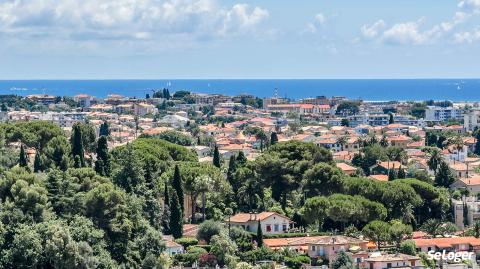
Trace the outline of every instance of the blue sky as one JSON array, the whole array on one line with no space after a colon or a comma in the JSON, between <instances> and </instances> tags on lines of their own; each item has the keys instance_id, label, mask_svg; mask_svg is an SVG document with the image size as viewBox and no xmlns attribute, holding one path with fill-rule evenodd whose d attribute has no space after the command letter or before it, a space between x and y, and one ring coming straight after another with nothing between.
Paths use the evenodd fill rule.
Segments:
<instances>
[{"instance_id":1,"label":"blue sky","mask_svg":"<svg viewBox=\"0 0 480 269\"><path fill-rule=\"evenodd\" d=\"M405 0L399 1L361 0L328 0L306 1L265 0L261 1L243 0L5 0L0 0L0 79L58 79L199 78L456 78L480 78L480 0Z\"/></svg>"}]
</instances>

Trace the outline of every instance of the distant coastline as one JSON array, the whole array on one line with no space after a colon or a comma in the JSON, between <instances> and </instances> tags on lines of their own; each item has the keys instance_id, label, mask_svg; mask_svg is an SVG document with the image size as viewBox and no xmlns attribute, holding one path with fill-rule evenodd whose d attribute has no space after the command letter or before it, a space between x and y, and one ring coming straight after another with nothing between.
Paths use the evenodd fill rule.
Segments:
<instances>
[{"instance_id":1,"label":"distant coastline","mask_svg":"<svg viewBox=\"0 0 480 269\"><path fill-rule=\"evenodd\" d=\"M0 80L0 94L9 94L24 95L45 93L50 95L69 96L84 93L98 97L104 97L113 93L131 97L143 97L154 90L168 88L172 91L185 90L202 93L216 93L228 95L249 94L261 97L273 96L276 88L280 96L295 99L319 96L344 96L350 99L360 99L372 101L397 101L444 100L472 102L480 100L480 79L214 79L136 80L130 79L128 80Z\"/></svg>"}]
</instances>

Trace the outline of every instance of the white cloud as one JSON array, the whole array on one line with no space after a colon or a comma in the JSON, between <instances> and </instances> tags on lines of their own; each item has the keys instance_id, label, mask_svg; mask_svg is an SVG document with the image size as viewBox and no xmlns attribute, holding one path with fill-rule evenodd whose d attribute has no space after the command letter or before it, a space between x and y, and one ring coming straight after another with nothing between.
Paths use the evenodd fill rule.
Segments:
<instances>
[{"instance_id":1,"label":"white cloud","mask_svg":"<svg viewBox=\"0 0 480 269\"><path fill-rule=\"evenodd\" d=\"M318 13L312 22L307 23L306 30L311 33L316 33L320 28L324 26L328 19L327 16L321 13Z\"/></svg>"},{"instance_id":2,"label":"white cloud","mask_svg":"<svg viewBox=\"0 0 480 269\"><path fill-rule=\"evenodd\" d=\"M454 35L454 39L455 43L460 43L458 44L465 43L471 43L475 42L480 41L480 29L477 29L471 32L461 32L457 33Z\"/></svg>"},{"instance_id":3,"label":"white cloud","mask_svg":"<svg viewBox=\"0 0 480 269\"><path fill-rule=\"evenodd\" d=\"M476 9L480 8L480 0L460 0L458 6L458 7L466 9Z\"/></svg>"},{"instance_id":4,"label":"white cloud","mask_svg":"<svg viewBox=\"0 0 480 269\"><path fill-rule=\"evenodd\" d=\"M428 33L421 33L419 30L419 26L420 22L407 22L405 23L399 23L394 25L383 33L382 39L386 42L394 44L416 44L416 45L425 43L428 39Z\"/></svg>"},{"instance_id":5,"label":"white cloud","mask_svg":"<svg viewBox=\"0 0 480 269\"><path fill-rule=\"evenodd\" d=\"M385 29L386 25L386 24L383 19L382 21L381 19L371 24L373 25L363 25L361 28L361 32L363 37L367 39L372 39L378 36L381 31Z\"/></svg>"},{"instance_id":6,"label":"white cloud","mask_svg":"<svg viewBox=\"0 0 480 269\"><path fill-rule=\"evenodd\" d=\"M231 7L225 7L220 5L217 0L84 0L5 0L0 3L0 33L13 35L17 37L27 37L54 36L66 40L79 38L84 39L149 39L176 36L188 36L193 39L232 35L254 31L256 26L268 17L268 11L259 7L251 7L246 4L237 4Z\"/></svg>"}]
</instances>

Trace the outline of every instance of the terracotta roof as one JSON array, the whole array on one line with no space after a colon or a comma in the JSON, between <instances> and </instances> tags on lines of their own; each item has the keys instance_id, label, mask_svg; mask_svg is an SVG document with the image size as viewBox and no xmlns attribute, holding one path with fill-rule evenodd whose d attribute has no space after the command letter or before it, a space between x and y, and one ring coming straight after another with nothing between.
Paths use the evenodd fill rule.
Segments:
<instances>
[{"instance_id":1,"label":"terracotta roof","mask_svg":"<svg viewBox=\"0 0 480 269\"><path fill-rule=\"evenodd\" d=\"M420 258L416 256L413 256L399 253L397 254L383 254L376 256L373 254L368 258L364 260L367 262L382 262L397 261L416 260L420 260Z\"/></svg>"},{"instance_id":2,"label":"terracotta roof","mask_svg":"<svg viewBox=\"0 0 480 269\"><path fill-rule=\"evenodd\" d=\"M370 175L369 178L374 179L380 181L388 181L388 175Z\"/></svg>"},{"instance_id":3,"label":"terracotta roof","mask_svg":"<svg viewBox=\"0 0 480 269\"><path fill-rule=\"evenodd\" d=\"M402 167L402 164L400 162L396 161L387 161L385 162L379 162L378 165L386 169L398 169Z\"/></svg>"},{"instance_id":4,"label":"terracotta roof","mask_svg":"<svg viewBox=\"0 0 480 269\"><path fill-rule=\"evenodd\" d=\"M463 182L465 185L470 186L480 185L480 176L476 176L474 177L465 178L459 179L459 180Z\"/></svg>"},{"instance_id":5,"label":"terracotta roof","mask_svg":"<svg viewBox=\"0 0 480 269\"><path fill-rule=\"evenodd\" d=\"M449 164L449 167L454 170L459 171L466 171L467 169L467 165L464 163L456 161L457 162L453 162Z\"/></svg>"},{"instance_id":6,"label":"terracotta roof","mask_svg":"<svg viewBox=\"0 0 480 269\"><path fill-rule=\"evenodd\" d=\"M357 169L357 168L352 166L345 163L336 163L337 168L338 168L345 172L354 171L358 170Z\"/></svg>"},{"instance_id":7,"label":"terracotta roof","mask_svg":"<svg viewBox=\"0 0 480 269\"><path fill-rule=\"evenodd\" d=\"M195 237L197 236L198 226L197 224L184 224L183 227L183 236L186 237Z\"/></svg>"},{"instance_id":8,"label":"terracotta roof","mask_svg":"<svg viewBox=\"0 0 480 269\"><path fill-rule=\"evenodd\" d=\"M279 214L275 212L262 212L257 214L251 213L239 213L235 215L230 218L230 222L241 223L245 223L249 221L261 220L259 221L261 221L271 216L276 215L286 219L288 220L290 219L286 217Z\"/></svg>"},{"instance_id":9,"label":"terracotta roof","mask_svg":"<svg viewBox=\"0 0 480 269\"><path fill-rule=\"evenodd\" d=\"M436 246L440 248L448 248L453 247L453 245L463 244L467 244L473 246L480 246L480 239L474 238L476 237L470 236L472 237L458 237L442 238L420 239L413 239L415 242L417 247L421 247Z\"/></svg>"}]
</instances>

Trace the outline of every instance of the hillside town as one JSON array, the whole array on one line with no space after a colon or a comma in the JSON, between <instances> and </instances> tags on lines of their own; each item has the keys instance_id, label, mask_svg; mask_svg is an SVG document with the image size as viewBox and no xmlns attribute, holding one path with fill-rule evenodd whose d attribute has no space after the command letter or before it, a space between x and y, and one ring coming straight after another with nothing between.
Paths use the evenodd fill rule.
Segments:
<instances>
[{"instance_id":1,"label":"hillside town","mask_svg":"<svg viewBox=\"0 0 480 269\"><path fill-rule=\"evenodd\" d=\"M80 178L75 169L90 169L100 177L112 179L114 188L128 195L146 196L147 189L159 189L152 199L158 201L159 218L152 216L150 225L162 232L162 263L168 267L143 267L152 268L355 268L375 269L396 268L477 268L480 252L480 104L474 102L426 101L383 101L354 100L338 96L322 96L293 100L278 96L262 98L246 94L230 96L161 89L141 97L130 97L113 94L103 98L82 94L69 97L41 94L24 96L0 95L0 130L2 145L0 192L6 193L8 173L36 174L40 181L48 181L57 170L65 177ZM58 125L65 137L57 144L68 143L68 159L63 170L62 163L46 164L61 150L53 143L33 139L25 133L30 127L22 125L37 123ZM84 136L89 125L93 137L91 150L84 144L79 156L75 151L74 137ZM130 163L144 163L141 177L147 187L136 190L134 169L124 170ZM15 199L13 193L0 197L4 207ZM448 255L452 253L474 253L456 261ZM53 212L59 216L65 214L52 199ZM443 253L438 260L429 258L430 251ZM99 151L101 136L105 138L105 151ZM95 214L89 213L87 200L87 215L96 226ZM124 257L115 258L116 262L128 264ZM31 136L41 136L38 125ZM8 227L7 217L2 216L3 226ZM54 196L46 185L48 199ZM133 160L126 155L135 155L139 159ZM107 161L112 163L107 172ZM122 181L122 172L128 180ZM87 197L94 188L85 192ZM179 219L171 219L180 213Z\"/></svg>"}]
</instances>

